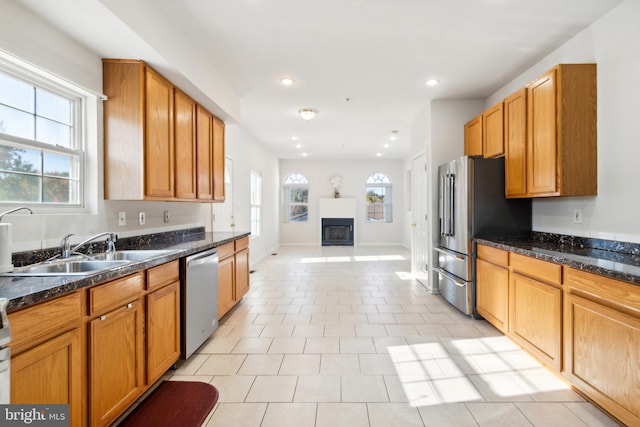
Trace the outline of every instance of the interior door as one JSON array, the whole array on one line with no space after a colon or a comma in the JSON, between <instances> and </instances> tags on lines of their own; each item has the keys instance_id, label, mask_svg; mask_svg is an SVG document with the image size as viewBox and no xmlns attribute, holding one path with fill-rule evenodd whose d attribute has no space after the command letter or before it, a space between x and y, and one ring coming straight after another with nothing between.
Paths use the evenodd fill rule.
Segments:
<instances>
[{"instance_id":1,"label":"interior door","mask_svg":"<svg viewBox=\"0 0 640 427\"><path fill-rule=\"evenodd\" d=\"M412 221L412 272L419 281L427 286L428 254L428 245L427 208L428 193L426 155L423 153L413 159L412 174L412 184L413 194L411 195L413 216Z\"/></svg>"},{"instance_id":2,"label":"interior door","mask_svg":"<svg viewBox=\"0 0 640 427\"><path fill-rule=\"evenodd\" d=\"M235 229L234 210L233 174L233 160L225 157L224 180L225 190L224 188L225 198L223 203L212 203L212 229L215 231L232 231Z\"/></svg>"}]
</instances>

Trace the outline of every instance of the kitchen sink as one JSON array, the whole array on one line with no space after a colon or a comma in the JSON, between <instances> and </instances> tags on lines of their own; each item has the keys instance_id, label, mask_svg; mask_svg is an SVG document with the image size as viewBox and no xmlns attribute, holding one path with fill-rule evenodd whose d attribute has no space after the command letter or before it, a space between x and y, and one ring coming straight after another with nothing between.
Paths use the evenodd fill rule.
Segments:
<instances>
[{"instance_id":1,"label":"kitchen sink","mask_svg":"<svg viewBox=\"0 0 640 427\"><path fill-rule=\"evenodd\" d=\"M14 268L13 272L3 273L0 276L45 276L68 275L87 275L135 262L154 258L172 253L174 251L168 250L123 250L110 253L101 253L89 255L79 255L68 258L53 260L27 266Z\"/></svg>"},{"instance_id":2,"label":"kitchen sink","mask_svg":"<svg viewBox=\"0 0 640 427\"><path fill-rule=\"evenodd\" d=\"M174 251L168 250L120 250L113 253L103 253L91 255L91 258L95 260L118 261L137 261L149 259L169 254Z\"/></svg>"},{"instance_id":3,"label":"kitchen sink","mask_svg":"<svg viewBox=\"0 0 640 427\"><path fill-rule=\"evenodd\" d=\"M47 263L36 264L28 266L15 268L12 272L2 274L12 276L40 276L63 275L86 275L124 265L130 262L125 260L108 261L104 260L72 260L70 261L59 261Z\"/></svg>"}]
</instances>

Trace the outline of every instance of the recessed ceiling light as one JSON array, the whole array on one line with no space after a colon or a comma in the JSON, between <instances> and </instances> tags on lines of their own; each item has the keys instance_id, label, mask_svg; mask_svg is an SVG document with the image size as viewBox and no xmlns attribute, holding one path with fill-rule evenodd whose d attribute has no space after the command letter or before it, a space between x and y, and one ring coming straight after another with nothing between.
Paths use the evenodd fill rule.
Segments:
<instances>
[{"instance_id":1,"label":"recessed ceiling light","mask_svg":"<svg viewBox=\"0 0 640 427\"><path fill-rule=\"evenodd\" d=\"M392 141L395 141L397 139L396 135L391 135L389 139Z\"/></svg>"},{"instance_id":2,"label":"recessed ceiling light","mask_svg":"<svg viewBox=\"0 0 640 427\"><path fill-rule=\"evenodd\" d=\"M384 145L384 148L388 148L389 146L388 142L387 144L386 142Z\"/></svg>"},{"instance_id":3,"label":"recessed ceiling light","mask_svg":"<svg viewBox=\"0 0 640 427\"><path fill-rule=\"evenodd\" d=\"M426 85L432 87L438 85L440 81L437 79L430 79L426 81Z\"/></svg>"},{"instance_id":4,"label":"recessed ceiling light","mask_svg":"<svg viewBox=\"0 0 640 427\"><path fill-rule=\"evenodd\" d=\"M309 155L305 152L303 153L302 154L303 157L307 157Z\"/></svg>"},{"instance_id":5,"label":"recessed ceiling light","mask_svg":"<svg viewBox=\"0 0 640 427\"><path fill-rule=\"evenodd\" d=\"M294 81L291 77L281 77L279 81L282 85L286 86L290 86L293 85Z\"/></svg>"},{"instance_id":6,"label":"recessed ceiling light","mask_svg":"<svg viewBox=\"0 0 640 427\"><path fill-rule=\"evenodd\" d=\"M298 140L298 137L294 135L294 136L291 137L291 140L296 141Z\"/></svg>"},{"instance_id":7,"label":"recessed ceiling light","mask_svg":"<svg viewBox=\"0 0 640 427\"><path fill-rule=\"evenodd\" d=\"M316 116L317 112L316 110L309 108L303 108L298 111L301 117L307 121L311 120Z\"/></svg>"},{"instance_id":8,"label":"recessed ceiling light","mask_svg":"<svg viewBox=\"0 0 640 427\"><path fill-rule=\"evenodd\" d=\"M379 152L375 155L378 157L381 157L382 155L383 154Z\"/></svg>"},{"instance_id":9,"label":"recessed ceiling light","mask_svg":"<svg viewBox=\"0 0 640 427\"><path fill-rule=\"evenodd\" d=\"M299 149L302 147L301 144L296 144L296 146L295 147Z\"/></svg>"}]
</instances>

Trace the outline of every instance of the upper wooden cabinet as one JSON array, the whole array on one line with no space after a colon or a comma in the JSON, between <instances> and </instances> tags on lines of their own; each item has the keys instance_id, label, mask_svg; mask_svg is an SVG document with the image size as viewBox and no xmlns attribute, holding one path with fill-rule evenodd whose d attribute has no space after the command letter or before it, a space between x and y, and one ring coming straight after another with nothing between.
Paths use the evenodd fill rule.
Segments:
<instances>
[{"instance_id":1,"label":"upper wooden cabinet","mask_svg":"<svg viewBox=\"0 0 640 427\"><path fill-rule=\"evenodd\" d=\"M217 197L213 194L216 184L212 180L217 176L223 177L220 185L224 188L224 158L221 163L222 171L214 170L220 165L214 161L214 117L145 63L137 60L103 59L103 90L108 99L104 104L105 152L104 158L105 172L105 199L122 200L155 200L224 201L224 189ZM196 115L203 111L207 113L210 121L201 129ZM217 139L224 144L224 134ZM217 130L224 132L224 125ZM221 151L224 157L224 146Z\"/></svg>"},{"instance_id":2,"label":"upper wooden cabinet","mask_svg":"<svg viewBox=\"0 0 640 427\"><path fill-rule=\"evenodd\" d=\"M505 151L505 193L507 197L523 197L527 195L527 88L522 88L504 100L504 129Z\"/></svg>"},{"instance_id":3,"label":"upper wooden cabinet","mask_svg":"<svg viewBox=\"0 0 640 427\"><path fill-rule=\"evenodd\" d=\"M176 88L174 99L174 119L175 141L175 175L176 197L182 199L195 199L197 195L196 182L196 102L187 95Z\"/></svg>"},{"instance_id":4,"label":"upper wooden cabinet","mask_svg":"<svg viewBox=\"0 0 640 427\"><path fill-rule=\"evenodd\" d=\"M481 156L483 152L483 124L482 115L479 115L465 124L464 129L464 155L469 156Z\"/></svg>"},{"instance_id":5,"label":"upper wooden cabinet","mask_svg":"<svg viewBox=\"0 0 640 427\"><path fill-rule=\"evenodd\" d=\"M464 127L464 155L471 156L481 156L487 158L504 156L503 102L500 102L483 113L466 123Z\"/></svg>"},{"instance_id":6,"label":"upper wooden cabinet","mask_svg":"<svg viewBox=\"0 0 640 427\"><path fill-rule=\"evenodd\" d=\"M213 119L213 197L214 201L225 201L225 125L223 121L214 116Z\"/></svg>"},{"instance_id":7,"label":"upper wooden cabinet","mask_svg":"<svg viewBox=\"0 0 640 427\"><path fill-rule=\"evenodd\" d=\"M518 93L514 94L506 114L510 127L512 117L517 125L507 131L506 179L507 197L584 196L597 194L597 135L596 64L561 64L541 76L526 87L526 100L518 97ZM521 113L521 102L525 102L527 107L526 126L527 130L526 147L526 188L523 189L518 169L522 168Z\"/></svg>"},{"instance_id":8,"label":"upper wooden cabinet","mask_svg":"<svg viewBox=\"0 0 640 427\"><path fill-rule=\"evenodd\" d=\"M504 155L504 128L503 123L504 119L503 102L501 102L487 110L482 114L483 126L482 124L483 136L482 144L483 148L482 153L485 158L499 157Z\"/></svg>"}]
</instances>

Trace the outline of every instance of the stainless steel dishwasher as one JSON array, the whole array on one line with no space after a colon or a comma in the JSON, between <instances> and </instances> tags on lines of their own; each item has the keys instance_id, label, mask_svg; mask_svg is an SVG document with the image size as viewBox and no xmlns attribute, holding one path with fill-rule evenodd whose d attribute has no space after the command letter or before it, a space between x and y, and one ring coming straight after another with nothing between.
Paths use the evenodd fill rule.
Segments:
<instances>
[{"instance_id":1,"label":"stainless steel dishwasher","mask_svg":"<svg viewBox=\"0 0 640 427\"><path fill-rule=\"evenodd\" d=\"M186 359L191 356L196 349L202 345L218 327L218 258L217 249L211 249L184 258L182 264L182 338L182 357Z\"/></svg>"}]
</instances>

